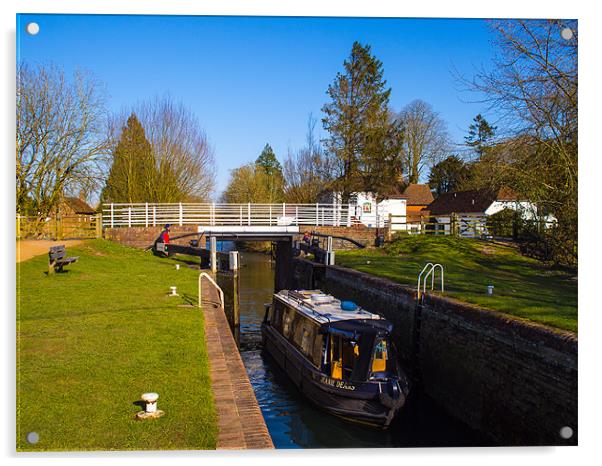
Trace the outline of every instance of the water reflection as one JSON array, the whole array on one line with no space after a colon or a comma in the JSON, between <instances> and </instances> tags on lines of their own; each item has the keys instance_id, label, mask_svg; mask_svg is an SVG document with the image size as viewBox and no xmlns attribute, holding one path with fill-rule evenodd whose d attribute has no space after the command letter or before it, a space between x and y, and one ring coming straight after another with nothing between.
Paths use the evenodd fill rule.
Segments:
<instances>
[{"instance_id":1,"label":"water reflection","mask_svg":"<svg viewBox=\"0 0 602 466\"><path fill-rule=\"evenodd\" d=\"M231 284L233 278L231 274L220 277L220 284L225 291L227 306L231 310L235 302L233 292L235 285L239 289L238 301L240 313L240 328L235 332L245 366L274 443L277 448L318 448L452 446L475 446L488 444L482 438L462 424L447 415L426 397L414 389L402 412L388 431L381 431L348 423L317 409L301 396L297 389L272 359L261 351L261 338L260 327L264 314L264 304L271 301L274 283L274 271L268 255L241 253L242 268L238 276L236 285Z\"/></svg>"}]
</instances>

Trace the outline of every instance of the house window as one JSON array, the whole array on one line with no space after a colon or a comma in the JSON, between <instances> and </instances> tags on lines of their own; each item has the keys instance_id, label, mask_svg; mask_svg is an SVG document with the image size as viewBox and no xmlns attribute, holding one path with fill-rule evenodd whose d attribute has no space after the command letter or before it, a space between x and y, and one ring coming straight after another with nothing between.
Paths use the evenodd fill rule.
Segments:
<instances>
[{"instance_id":1,"label":"house window","mask_svg":"<svg viewBox=\"0 0 602 466\"><path fill-rule=\"evenodd\" d=\"M363 213L371 213L372 207L372 203L370 202L364 202L362 208Z\"/></svg>"}]
</instances>

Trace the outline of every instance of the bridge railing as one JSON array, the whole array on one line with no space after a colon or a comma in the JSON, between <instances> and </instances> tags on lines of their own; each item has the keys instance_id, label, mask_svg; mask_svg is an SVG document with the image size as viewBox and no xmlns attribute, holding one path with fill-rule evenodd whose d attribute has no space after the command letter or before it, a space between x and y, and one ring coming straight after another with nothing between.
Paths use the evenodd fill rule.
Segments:
<instances>
[{"instance_id":1,"label":"bridge railing","mask_svg":"<svg viewBox=\"0 0 602 466\"><path fill-rule=\"evenodd\" d=\"M240 226L350 226L361 222L355 216L355 206L348 204L292 204L288 203L268 204L260 204L248 203L240 204L218 203L174 203L170 204L150 203L123 204L103 204L103 227L159 226L167 223L177 225Z\"/></svg>"}]
</instances>

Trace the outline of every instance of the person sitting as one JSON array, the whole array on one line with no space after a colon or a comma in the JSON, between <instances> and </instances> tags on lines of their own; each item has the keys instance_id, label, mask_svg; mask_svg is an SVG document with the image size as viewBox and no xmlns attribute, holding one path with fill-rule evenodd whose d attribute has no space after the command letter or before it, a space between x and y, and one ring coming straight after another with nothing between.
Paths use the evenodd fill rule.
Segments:
<instances>
[{"instance_id":1,"label":"person sitting","mask_svg":"<svg viewBox=\"0 0 602 466\"><path fill-rule=\"evenodd\" d=\"M160 237L163 243L168 244L169 242L169 240L170 224L166 224L163 231L161 233Z\"/></svg>"},{"instance_id":2,"label":"person sitting","mask_svg":"<svg viewBox=\"0 0 602 466\"><path fill-rule=\"evenodd\" d=\"M155 253L160 253L163 255L169 255L167 246L170 240L169 234L170 230L170 224L166 224L164 228L158 237L155 241L154 250Z\"/></svg>"}]
</instances>

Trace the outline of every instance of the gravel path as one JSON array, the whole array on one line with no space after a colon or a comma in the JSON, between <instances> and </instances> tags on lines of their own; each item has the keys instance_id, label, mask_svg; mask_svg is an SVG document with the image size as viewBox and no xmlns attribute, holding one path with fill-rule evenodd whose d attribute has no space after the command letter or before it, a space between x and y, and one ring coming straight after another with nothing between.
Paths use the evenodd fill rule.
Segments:
<instances>
[{"instance_id":1,"label":"gravel path","mask_svg":"<svg viewBox=\"0 0 602 466\"><path fill-rule=\"evenodd\" d=\"M24 261L36 256L46 254L51 246L62 245L64 244L68 251L68 248L82 243L86 240L64 240L60 241L42 240L21 240L16 242L17 253L16 258L17 263Z\"/></svg>"}]
</instances>

